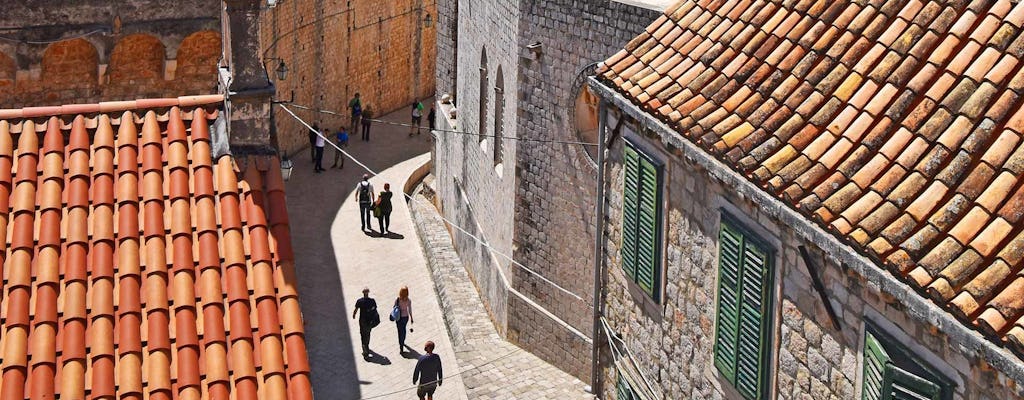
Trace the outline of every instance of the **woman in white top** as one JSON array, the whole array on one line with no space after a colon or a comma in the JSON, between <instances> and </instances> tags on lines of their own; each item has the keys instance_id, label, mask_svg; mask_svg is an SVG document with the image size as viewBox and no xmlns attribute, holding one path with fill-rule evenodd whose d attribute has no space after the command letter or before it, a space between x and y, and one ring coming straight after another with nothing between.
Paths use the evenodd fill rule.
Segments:
<instances>
[{"instance_id":1,"label":"woman in white top","mask_svg":"<svg viewBox=\"0 0 1024 400\"><path fill-rule=\"evenodd\" d=\"M407 323L414 322L412 312L411 301L409 297L409 290L407 286L403 286L400 290L395 302L395 304L399 309L399 317L396 321L398 332L398 338L400 349L400 353L403 353L407 347L411 352L413 349L405 344L406 332Z\"/></svg>"}]
</instances>

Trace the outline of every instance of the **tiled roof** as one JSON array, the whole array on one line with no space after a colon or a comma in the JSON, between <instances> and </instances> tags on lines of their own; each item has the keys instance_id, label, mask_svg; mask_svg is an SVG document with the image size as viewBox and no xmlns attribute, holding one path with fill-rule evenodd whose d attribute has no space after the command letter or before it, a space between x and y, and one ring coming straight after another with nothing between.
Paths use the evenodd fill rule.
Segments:
<instances>
[{"instance_id":1,"label":"tiled roof","mask_svg":"<svg viewBox=\"0 0 1024 400\"><path fill-rule=\"evenodd\" d=\"M298 302L281 173L277 158L212 158L209 122L218 112L220 96L195 97L0 111L0 237L3 278L0 324L2 328L0 400L60 397L74 399L310 399L309 369Z\"/></svg>"},{"instance_id":2,"label":"tiled roof","mask_svg":"<svg viewBox=\"0 0 1024 400\"><path fill-rule=\"evenodd\" d=\"M1003 0L837 0L686 0L674 6L598 70L599 77L643 109L661 119L690 140L869 257L969 325L1024 357L1024 151L1021 140L1024 129L1024 60L1024 4Z\"/></svg>"}]
</instances>

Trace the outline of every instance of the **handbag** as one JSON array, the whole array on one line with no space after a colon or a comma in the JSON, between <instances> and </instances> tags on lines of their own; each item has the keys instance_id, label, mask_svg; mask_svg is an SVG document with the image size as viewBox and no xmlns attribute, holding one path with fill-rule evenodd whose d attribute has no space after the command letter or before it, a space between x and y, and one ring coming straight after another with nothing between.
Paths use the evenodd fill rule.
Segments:
<instances>
[{"instance_id":1,"label":"handbag","mask_svg":"<svg viewBox=\"0 0 1024 400\"><path fill-rule=\"evenodd\" d=\"M400 319L401 313L400 308L398 304L398 299L396 299L395 303L391 312L388 318L392 321L396 321Z\"/></svg>"},{"instance_id":2,"label":"handbag","mask_svg":"<svg viewBox=\"0 0 1024 400\"><path fill-rule=\"evenodd\" d=\"M383 211L381 206L379 205L381 204L375 204L373 207L373 216L377 218L379 218L383 215Z\"/></svg>"},{"instance_id":3,"label":"handbag","mask_svg":"<svg viewBox=\"0 0 1024 400\"><path fill-rule=\"evenodd\" d=\"M369 319L370 328L374 328L380 324L380 316L378 311L376 307L375 306L370 314L370 321Z\"/></svg>"}]
</instances>

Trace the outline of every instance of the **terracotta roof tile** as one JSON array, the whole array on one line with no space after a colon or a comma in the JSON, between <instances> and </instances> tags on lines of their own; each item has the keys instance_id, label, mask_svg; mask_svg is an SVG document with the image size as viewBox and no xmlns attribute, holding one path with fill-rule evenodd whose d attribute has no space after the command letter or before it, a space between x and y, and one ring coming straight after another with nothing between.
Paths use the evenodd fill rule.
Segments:
<instances>
[{"instance_id":1,"label":"terracotta roof tile","mask_svg":"<svg viewBox=\"0 0 1024 400\"><path fill-rule=\"evenodd\" d=\"M4 340L0 399L49 398L146 398L272 398L311 399L309 369L297 296L283 182L276 158L254 157L238 160L223 155L215 163L211 155L209 124L217 115L221 95L0 111L0 189L0 240L7 278L0 314ZM250 167L243 172L235 168L236 160Z\"/></svg>"},{"instance_id":2,"label":"terracotta roof tile","mask_svg":"<svg viewBox=\"0 0 1024 400\"><path fill-rule=\"evenodd\" d=\"M1024 234L1013 228L1024 216L1024 146L1020 137L1024 134L1024 62L1024 5L1003 0L950 4L919 0L865 3L809 1L783 4L777 0L717 3L709 9L687 0L657 23L604 64L599 77L641 105L656 105L655 115L676 127L683 134L854 247L873 256L901 278L941 304L968 326L976 327L1024 355L1024 283L1020 266L1024 261ZM36 200L19 190L17 179L11 188L11 206L34 205ZM36 164L36 155L20 155L9 162ZM261 201L280 200L280 192L263 192ZM272 209L268 222L272 233L278 213ZM15 215L12 236L21 235Z\"/></svg>"}]
</instances>

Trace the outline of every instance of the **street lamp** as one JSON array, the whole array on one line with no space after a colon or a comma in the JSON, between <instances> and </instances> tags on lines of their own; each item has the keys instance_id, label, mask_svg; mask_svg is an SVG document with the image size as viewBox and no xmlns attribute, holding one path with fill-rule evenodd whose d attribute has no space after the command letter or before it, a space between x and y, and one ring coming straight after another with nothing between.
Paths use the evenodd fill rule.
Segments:
<instances>
[{"instance_id":1,"label":"street lamp","mask_svg":"<svg viewBox=\"0 0 1024 400\"><path fill-rule=\"evenodd\" d=\"M278 80L283 81L287 78L287 75L289 71L287 66L286 65L282 59L276 69L276 73L278 78Z\"/></svg>"},{"instance_id":2,"label":"street lamp","mask_svg":"<svg viewBox=\"0 0 1024 400\"><path fill-rule=\"evenodd\" d=\"M275 61L275 60L279 62L277 67L275 70L276 75L279 81L283 81L286 80L289 70L282 58L265 58L264 61L265 69L266 67L266 63L270 61Z\"/></svg>"}]
</instances>

